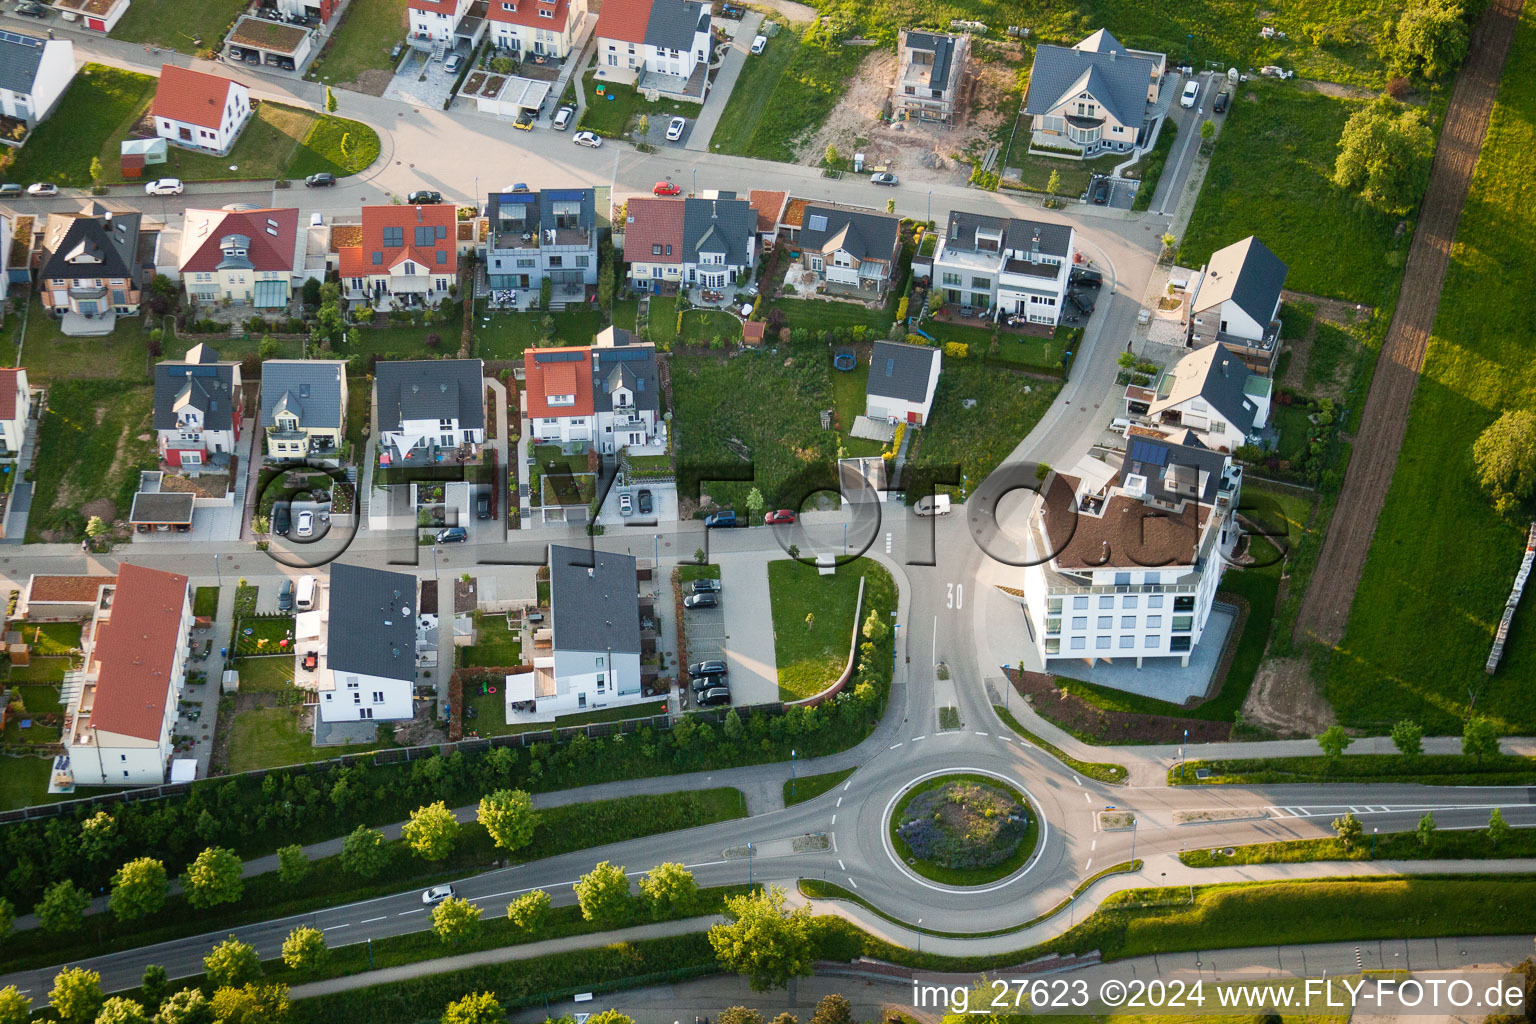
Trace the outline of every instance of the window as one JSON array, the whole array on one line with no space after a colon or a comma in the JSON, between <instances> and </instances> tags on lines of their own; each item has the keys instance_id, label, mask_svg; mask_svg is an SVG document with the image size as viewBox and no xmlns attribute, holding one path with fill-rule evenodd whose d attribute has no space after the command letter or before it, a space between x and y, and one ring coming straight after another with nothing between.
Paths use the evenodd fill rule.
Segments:
<instances>
[{"instance_id":1,"label":"window","mask_svg":"<svg viewBox=\"0 0 1536 1024\"><path fill-rule=\"evenodd\" d=\"M1121 628L1130 629L1135 628L1136 624L1136 615L1121 615Z\"/></svg>"},{"instance_id":2,"label":"window","mask_svg":"<svg viewBox=\"0 0 1536 1024\"><path fill-rule=\"evenodd\" d=\"M652 245L652 255L662 255L663 251L663 246L659 243L657 243Z\"/></svg>"},{"instance_id":3,"label":"window","mask_svg":"<svg viewBox=\"0 0 1536 1024\"><path fill-rule=\"evenodd\" d=\"M962 283L962 279L960 273L945 272L943 275L943 284L948 285L954 285L958 286Z\"/></svg>"},{"instance_id":4,"label":"window","mask_svg":"<svg viewBox=\"0 0 1536 1024\"><path fill-rule=\"evenodd\" d=\"M1078 596L1074 598L1073 608L1077 610L1088 609L1088 596Z\"/></svg>"},{"instance_id":5,"label":"window","mask_svg":"<svg viewBox=\"0 0 1536 1024\"><path fill-rule=\"evenodd\" d=\"M360 693L353 693L354 705L360 705L361 701L361 697Z\"/></svg>"},{"instance_id":6,"label":"window","mask_svg":"<svg viewBox=\"0 0 1536 1024\"><path fill-rule=\"evenodd\" d=\"M1111 649L1112 638L1108 636L1100 636L1096 638L1095 649L1102 650Z\"/></svg>"},{"instance_id":7,"label":"window","mask_svg":"<svg viewBox=\"0 0 1536 1024\"><path fill-rule=\"evenodd\" d=\"M1121 607L1124 609L1133 609L1137 608L1139 599L1137 595L1127 595L1122 598Z\"/></svg>"},{"instance_id":8,"label":"window","mask_svg":"<svg viewBox=\"0 0 1536 1024\"><path fill-rule=\"evenodd\" d=\"M1147 628L1160 629L1162 616L1160 615L1149 615L1146 620L1146 624Z\"/></svg>"},{"instance_id":9,"label":"window","mask_svg":"<svg viewBox=\"0 0 1536 1024\"><path fill-rule=\"evenodd\" d=\"M1148 649L1155 649L1160 647L1161 637L1154 635L1149 635L1144 638L1144 647Z\"/></svg>"},{"instance_id":10,"label":"window","mask_svg":"<svg viewBox=\"0 0 1536 1024\"><path fill-rule=\"evenodd\" d=\"M1122 649L1132 649L1135 643L1135 639L1134 635L1122 635L1119 640L1119 647Z\"/></svg>"},{"instance_id":11,"label":"window","mask_svg":"<svg viewBox=\"0 0 1536 1024\"><path fill-rule=\"evenodd\" d=\"M578 708L585 708L587 704L587 695L581 692L578 696Z\"/></svg>"},{"instance_id":12,"label":"window","mask_svg":"<svg viewBox=\"0 0 1536 1024\"><path fill-rule=\"evenodd\" d=\"M1148 608L1158 609L1163 608L1164 596L1160 594L1156 594L1148 596Z\"/></svg>"},{"instance_id":13,"label":"window","mask_svg":"<svg viewBox=\"0 0 1536 1024\"><path fill-rule=\"evenodd\" d=\"M1062 610L1063 606L1063 602L1061 598L1048 598L1046 602L1046 609L1048 613L1059 614Z\"/></svg>"},{"instance_id":14,"label":"window","mask_svg":"<svg viewBox=\"0 0 1536 1024\"><path fill-rule=\"evenodd\" d=\"M1060 639L1048 639L1045 643L1045 651L1046 655L1055 655L1060 653Z\"/></svg>"},{"instance_id":15,"label":"window","mask_svg":"<svg viewBox=\"0 0 1536 1024\"><path fill-rule=\"evenodd\" d=\"M1057 618L1048 618L1046 621L1046 633L1049 635L1055 635L1061 633L1061 620L1058 616Z\"/></svg>"},{"instance_id":16,"label":"window","mask_svg":"<svg viewBox=\"0 0 1536 1024\"><path fill-rule=\"evenodd\" d=\"M973 276L971 284L972 289L990 290L991 286L991 282L989 278L983 277Z\"/></svg>"},{"instance_id":17,"label":"window","mask_svg":"<svg viewBox=\"0 0 1536 1024\"><path fill-rule=\"evenodd\" d=\"M388 247L399 247L403 245L403 227L383 227L382 232L383 244Z\"/></svg>"},{"instance_id":18,"label":"window","mask_svg":"<svg viewBox=\"0 0 1536 1024\"><path fill-rule=\"evenodd\" d=\"M381 691L374 691L372 695L372 700L374 704L382 704L385 700L385 694Z\"/></svg>"},{"instance_id":19,"label":"window","mask_svg":"<svg viewBox=\"0 0 1536 1024\"><path fill-rule=\"evenodd\" d=\"M1114 597L1109 595L1104 595L1099 597L1099 609L1113 609L1115 600Z\"/></svg>"},{"instance_id":20,"label":"window","mask_svg":"<svg viewBox=\"0 0 1536 1024\"><path fill-rule=\"evenodd\" d=\"M371 720L373 717L373 708L359 708L359 720Z\"/></svg>"},{"instance_id":21,"label":"window","mask_svg":"<svg viewBox=\"0 0 1536 1024\"><path fill-rule=\"evenodd\" d=\"M1175 596L1174 603L1174 611L1179 612L1184 612L1193 611L1194 607L1194 597L1190 595Z\"/></svg>"},{"instance_id":22,"label":"window","mask_svg":"<svg viewBox=\"0 0 1536 1024\"><path fill-rule=\"evenodd\" d=\"M590 266L590 257L586 255L576 256L576 266L580 268L586 268Z\"/></svg>"},{"instance_id":23,"label":"window","mask_svg":"<svg viewBox=\"0 0 1536 1024\"><path fill-rule=\"evenodd\" d=\"M125 754L124 755L120 755L120 758L121 762L126 762L127 758Z\"/></svg>"},{"instance_id":24,"label":"window","mask_svg":"<svg viewBox=\"0 0 1536 1024\"><path fill-rule=\"evenodd\" d=\"M1071 649L1076 650L1084 650L1086 647L1086 638L1080 636L1071 638Z\"/></svg>"},{"instance_id":25,"label":"window","mask_svg":"<svg viewBox=\"0 0 1536 1024\"><path fill-rule=\"evenodd\" d=\"M1131 581L1129 572L1116 572L1114 578L1115 585L1120 586L1129 585Z\"/></svg>"},{"instance_id":26,"label":"window","mask_svg":"<svg viewBox=\"0 0 1536 1024\"><path fill-rule=\"evenodd\" d=\"M1189 615L1175 615L1172 620L1172 629L1176 632L1187 632L1192 631L1193 623L1193 616Z\"/></svg>"},{"instance_id":27,"label":"window","mask_svg":"<svg viewBox=\"0 0 1536 1024\"><path fill-rule=\"evenodd\" d=\"M1072 627L1076 630L1085 630L1087 627L1087 616L1074 616L1072 620Z\"/></svg>"},{"instance_id":28,"label":"window","mask_svg":"<svg viewBox=\"0 0 1536 1024\"><path fill-rule=\"evenodd\" d=\"M1109 615L1101 615L1097 617L1097 628L1101 630L1105 630L1113 628L1113 616Z\"/></svg>"},{"instance_id":29,"label":"window","mask_svg":"<svg viewBox=\"0 0 1536 1024\"><path fill-rule=\"evenodd\" d=\"M1171 637L1170 650L1176 652L1186 652L1191 650L1191 639L1189 636Z\"/></svg>"}]
</instances>

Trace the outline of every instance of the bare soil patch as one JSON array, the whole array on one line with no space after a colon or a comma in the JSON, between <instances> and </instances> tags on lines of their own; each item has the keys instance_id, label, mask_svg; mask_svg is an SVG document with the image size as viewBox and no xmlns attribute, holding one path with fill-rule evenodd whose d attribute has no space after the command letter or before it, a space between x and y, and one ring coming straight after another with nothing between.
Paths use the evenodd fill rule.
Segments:
<instances>
[{"instance_id":1,"label":"bare soil patch","mask_svg":"<svg viewBox=\"0 0 1536 1024\"><path fill-rule=\"evenodd\" d=\"M370 69L360 73L358 80L354 82L337 84L336 88L345 89L373 96L382 96L393 77L393 72L388 70Z\"/></svg>"},{"instance_id":2,"label":"bare soil patch","mask_svg":"<svg viewBox=\"0 0 1536 1024\"><path fill-rule=\"evenodd\" d=\"M1281 736L1314 736L1336 723L1336 717L1331 707L1313 682L1309 662L1302 658L1275 658L1267 660L1260 665L1242 710L1244 724L1269 729Z\"/></svg>"},{"instance_id":3,"label":"bare soil patch","mask_svg":"<svg viewBox=\"0 0 1536 1024\"><path fill-rule=\"evenodd\" d=\"M1224 742L1231 738L1231 723L1178 717L1103 710L1083 699L1058 688L1050 675L1006 669L1006 674L1011 684L1046 719L1078 735L1090 737L1093 742L1109 743L1130 741L1148 743L1179 743L1187 730L1190 742Z\"/></svg>"},{"instance_id":4,"label":"bare soil patch","mask_svg":"<svg viewBox=\"0 0 1536 1024\"><path fill-rule=\"evenodd\" d=\"M1344 361L1338 365L1332 378L1326 381L1306 384L1306 376L1311 361L1318 323L1327 322L1342 328L1373 315L1375 307L1325 298L1287 290L1281 293L1286 302L1303 302L1316 308L1315 318L1303 337L1285 342L1292 354L1289 364L1280 382L1286 387L1319 398L1326 398L1342 403L1346 396L1350 367Z\"/></svg>"},{"instance_id":5,"label":"bare soil patch","mask_svg":"<svg viewBox=\"0 0 1536 1024\"><path fill-rule=\"evenodd\" d=\"M105 523L111 523L116 519L118 510L112 499L100 498L86 503L82 507L82 513L88 520L92 517L98 517Z\"/></svg>"},{"instance_id":6,"label":"bare soil patch","mask_svg":"<svg viewBox=\"0 0 1536 1024\"><path fill-rule=\"evenodd\" d=\"M1296 84L1301 90L1314 92L1336 98L1357 99L1372 99L1379 95L1377 91L1357 86L1347 85L1321 80L1304 80L1298 79Z\"/></svg>"}]
</instances>

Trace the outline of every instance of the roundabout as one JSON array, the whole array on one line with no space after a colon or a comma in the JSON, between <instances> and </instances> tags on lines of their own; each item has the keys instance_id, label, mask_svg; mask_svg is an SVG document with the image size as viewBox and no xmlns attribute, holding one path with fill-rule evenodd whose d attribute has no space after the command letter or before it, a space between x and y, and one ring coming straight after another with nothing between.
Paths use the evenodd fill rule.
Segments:
<instances>
[{"instance_id":1,"label":"roundabout","mask_svg":"<svg viewBox=\"0 0 1536 1024\"><path fill-rule=\"evenodd\" d=\"M900 871L926 888L952 891L991 892L1022 878L1038 861L1049 830L1037 800L1008 776L984 769L954 768L927 773L911 780L891 797L882 816L882 838L887 856Z\"/></svg>"}]
</instances>

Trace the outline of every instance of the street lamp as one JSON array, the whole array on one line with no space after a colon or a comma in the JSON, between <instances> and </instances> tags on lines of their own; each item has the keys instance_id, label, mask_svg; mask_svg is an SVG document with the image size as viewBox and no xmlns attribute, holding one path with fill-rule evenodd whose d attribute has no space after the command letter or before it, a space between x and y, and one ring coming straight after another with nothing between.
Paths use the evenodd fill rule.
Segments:
<instances>
[{"instance_id":1,"label":"street lamp","mask_svg":"<svg viewBox=\"0 0 1536 1024\"><path fill-rule=\"evenodd\" d=\"M697 171L696 167L691 169L692 179L692 188L690 194L696 196L697 194L697 190L696 179Z\"/></svg>"},{"instance_id":2,"label":"street lamp","mask_svg":"<svg viewBox=\"0 0 1536 1024\"><path fill-rule=\"evenodd\" d=\"M753 843L749 842L747 845L749 864L749 876L748 880L749 888L752 884L752 872L753 856L755 848Z\"/></svg>"},{"instance_id":3,"label":"street lamp","mask_svg":"<svg viewBox=\"0 0 1536 1024\"><path fill-rule=\"evenodd\" d=\"M917 922L917 951L921 953L922 926L923 919L919 918Z\"/></svg>"},{"instance_id":4,"label":"street lamp","mask_svg":"<svg viewBox=\"0 0 1536 1024\"><path fill-rule=\"evenodd\" d=\"M222 585L221 569L219 561L220 557L218 554L215 554L215 559L216 577L218 581L218 585L221 589Z\"/></svg>"},{"instance_id":5,"label":"street lamp","mask_svg":"<svg viewBox=\"0 0 1536 1024\"><path fill-rule=\"evenodd\" d=\"M795 768L796 750L792 748L791 755L791 799L794 798L796 785L795 778Z\"/></svg>"},{"instance_id":6,"label":"street lamp","mask_svg":"<svg viewBox=\"0 0 1536 1024\"><path fill-rule=\"evenodd\" d=\"M931 206L932 190L928 190L927 195L927 215L925 223L932 223Z\"/></svg>"},{"instance_id":7,"label":"street lamp","mask_svg":"<svg viewBox=\"0 0 1536 1024\"><path fill-rule=\"evenodd\" d=\"M1186 38L1186 58L1185 62L1186 66L1189 65L1190 55L1190 45L1192 38L1192 33L1187 33Z\"/></svg>"},{"instance_id":8,"label":"street lamp","mask_svg":"<svg viewBox=\"0 0 1536 1024\"><path fill-rule=\"evenodd\" d=\"M847 523L842 524L843 536L843 553L845 557L847 554L847 541L846 539Z\"/></svg>"},{"instance_id":9,"label":"street lamp","mask_svg":"<svg viewBox=\"0 0 1536 1024\"><path fill-rule=\"evenodd\" d=\"M1373 827L1373 830L1370 859L1374 859L1377 837L1379 833L1379 827Z\"/></svg>"}]
</instances>

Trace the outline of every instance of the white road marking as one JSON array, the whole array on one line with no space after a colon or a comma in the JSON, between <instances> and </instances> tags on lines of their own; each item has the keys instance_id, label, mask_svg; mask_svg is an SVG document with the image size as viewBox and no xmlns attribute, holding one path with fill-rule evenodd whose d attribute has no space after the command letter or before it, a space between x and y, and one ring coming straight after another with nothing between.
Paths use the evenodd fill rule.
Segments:
<instances>
[{"instance_id":1,"label":"white road marking","mask_svg":"<svg viewBox=\"0 0 1536 1024\"><path fill-rule=\"evenodd\" d=\"M843 788L844 791L847 791L851 785L851 778L845 784Z\"/></svg>"},{"instance_id":2,"label":"white road marking","mask_svg":"<svg viewBox=\"0 0 1536 1024\"><path fill-rule=\"evenodd\" d=\"M1092 804L1092 798L1090 794L1084 793L1085 803Z\"/></svg>"},{"instance_id":3,"label":"white road marking","mask_svg":"<svg viewBox=\"0 0 1536 1024\"><path fill-rule=\"evenodd\" d=\"M918 742L926 739L926 735L922 735L924 736L919 736L912 739L912 742Z\"/></svg>"},{"instance_id":4,"label":"white road marking","mask_svg":"<svg viewBox=\"0 0 1536 1024\"><path fill-rule=\"evenodd\" d=\"M420 908L397 913L397 916L407 916L412 914L424 912L424 908Z\"/></svg>"},{"instance_id":5,"label":"white road marking","mask_svg":"<svg viewBox=\"0 0 1536 1024\"><path fill-rule=\"evenodd\" d=\"M1085 872L1089 870L1093 861L1093 857L1090 857L1085 864L1084 869Z\"/></svg>"},{"instance_id":6,"label":"white road marking","mask_svg":"<svg viewBox=\"0 0 1536 1024\"><path fill-rule=\"evenodd\" d=\"M976 731L976 735L980 736L985 737L989 735L989 733L980 731Z\"/></svg>"},{"instance_id":7,"label":"white road marking","mask_svg":"<svg viewBox=\"0 0 1536 1024\"><path fill-rule=\"evenodd\" d=\"M836 814L833 814L831 821L831 826L835 826L837 818Z\"/></svg>"},{"instance_id":8,"label":"white road marking","mask_svg":"<svg viewBox=\"0 0 1536 1024\"><path fill-rule=\"evenodd\" d=\"M854 889L858 888L856 881L851 877L853 876L848 876L848 880L850 884Z\"/></svg>"},{"instance_id":9,"label":"white road marking","mask_svg":"<svg viewBox=\"0 0 1536 1024\"><path fill-rule=\"evenodd\" d=\"M845 865L842 859L839 857L838 862L840 870L846 871Z\"/></svg>"},{"instance_id":10,"label":"white road marking","mask_svg":"<svg viewBox=\"0 0 1536 1024\"><path fill-rule=\"evenodd\" d=\"M1090 850L1092 851L1096 850L1096 839L1091 842Z\"/></svg>"},{"instance_id":11,"label":"white road marking","mask_svg":"<svg viewBox=\"0 0 1536 1024\"><path fill-rule=\"evenodd\" d=\"M322 931L329 931L343 929L352 925L349 923L348 923L325 927Z\"/></svg>"},{"instance_id":12,"label":"white road marking","mask_svg":"<svg viewBox=\"0 0 1536 1024\"><path fill-rule=\"evenodd\" d=\"M892 745L887 749L893 750L899 748L903 743L899 742Z\"/></svg>"},{"instance_id":13,"label":"white road marking","mask_svg":"<svg viewBox=\"0 0 1536 1024\"><path fill-rule=\"evenodd\" d=\"M360 924L374 923L378 921L386 920L386 916L381 916L363 920Z\"/></svg>"},{"instance_id":14,"label":"white road marking","mask_svg":"<svg viewBox=\"0 0 1536 1024\"><path fill-rule=\"evenodd\" d=\"M836 807L840 807L843 798L839 796L835 805Z\"/></svg>"},{"instance_id":15,"label":"white road marking","mask_svg":"<svg viewBox=\"0 0 1536 1024\"><path fill-rule=\"evenodd\" d=\"M1073 777L1076 784L1080 787L1083 785L1080 777L1075 774L1074 773Z\"/></svg>"}]
</instances>

